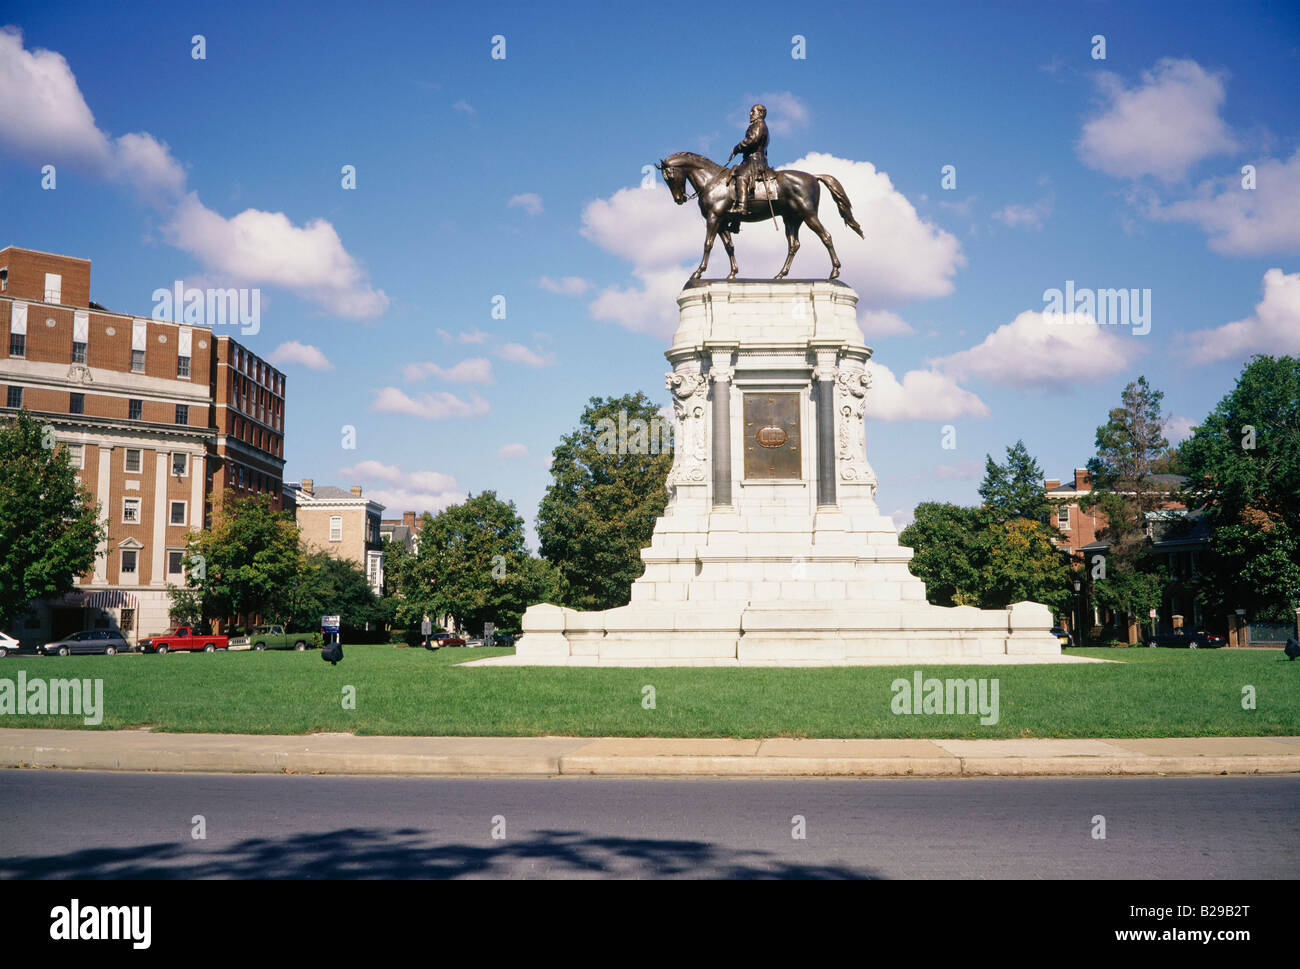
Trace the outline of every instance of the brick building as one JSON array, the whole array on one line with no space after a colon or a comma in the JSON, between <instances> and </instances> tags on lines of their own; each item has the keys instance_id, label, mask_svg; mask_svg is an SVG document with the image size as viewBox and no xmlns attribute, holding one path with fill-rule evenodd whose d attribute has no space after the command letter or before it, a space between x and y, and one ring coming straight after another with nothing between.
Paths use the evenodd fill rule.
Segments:
<instances>
[{"instance_id":1,"label":"brick building","mask_svg":"<svg viewBox=\"0 0 1300 969\"><path fill-rule=\"evenodd\" d=\"M78 579L74 591L55 601L35 603L12 633L30 644L89 628L120 628L131 642L170 624L166 584L184 582L181 562L189 531L207 525L214 496L262 490L279 497L283 447L283 376L225 336L215 337L210 328L111 312L90 300L90 261L8 246L0 251L0 327L8 337L0 342L0 416L25 409L52 426L98 505L108 538L99 547L92 571ZM240 409L246 396L266 409L269 425ZM236 386L235 373L254 381L238 401L222 389ZM256 469L266 480L239 474L243 466Z\"/></svg>"},{"instance_id":2,"label":"brick building","mask_svg":"<svg viewBox=\"0 0 1300 969\"><path fill-rule=\"evenodd\" d=\"M354 485L347 490L331 486L316 486L313 479L305 478L300 482L287 482L283 485L284 507L294 512L304 546L311 550L322 551L336 558L353 561L364 569L371 586L378 596L383 592L384 566L381 531L383 505L364 497L362 487Z\"/></svg>"}]
</instances>

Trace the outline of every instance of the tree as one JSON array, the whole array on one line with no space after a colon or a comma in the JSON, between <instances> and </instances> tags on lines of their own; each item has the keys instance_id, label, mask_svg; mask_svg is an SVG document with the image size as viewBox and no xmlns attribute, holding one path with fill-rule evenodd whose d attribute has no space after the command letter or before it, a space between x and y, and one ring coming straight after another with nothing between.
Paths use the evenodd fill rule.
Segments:
<instances>
[{"instance_id":1,"label":"tree","mask_svg":"<svg viewBox=\"0 0 1300 969\"><path fill-rule=\"evenodd\" d=\"M1107 423L1097 429L1095 440L1096 454L1088 463L1095 489L1079 503L1084 509L1100 509L1108 523L1098 534L1109 543L1100 574L1094 578L1093 593L1099 603L1129 618L1130 625L1159 605L1165 582L1164 572L1150 560L1151 543L1147 529L1147 515L1165 505L1175 489L1157 479L1158 469L1168 462L1168 443L1163 433L1162 392L1152 389L1144 376L1124 387L1120 406L1109 411Z\"/></svg>"},{"instance_id":2,"label":"tree","mask_svg":"<svg viewBox=\"0 0 1300 969\"><path fill-rule=\"evenodd\" d=\"M553 452L552 480L540 505L537 522L541 554L559 570L561 604L582 610L601 610L628 604L631 584L645 570L639 551L650 544L656 519L662 514L667 504L666 479L673 459L652 434L619 438L609 428L654 428L662 421L654 404L642 393L615 398L590 398L576 429L564 437Z\"/></svg>"},{"instance_id":3,"label":"tree","mask_svg":"<svg viewBox=\"0 0 1300 969\"><path fill-rule=\"evenodd\" d=\"M1178 459L1189 479L1186 488L1189 507L1203 510L1212 528L1208 553L1200 559L1197 593L1225 613L1241 607L1256 617L1289 620L1300 601L1300 357L1256 355L1245 366L1234 387L1179 448Z\"/></svg>"},{"instance_id":4,"label":"tree","mask_svg":"<svg viewBox=\"0 0 1300 969\"><path fill-rule=\"evenodd\" d=\"M365 629L366 625L380 621L379 599L373 591L363 566L351 560L336 558L323 551L303 553L299 564L298 581L291 598L282 607L286 625L293 630L307 630L317 628L323 615L338 615L345 632Z\"/></svg>"},{"instance_id":5,"label":"tree","mask_svg":"<svg viewBox=\"0 0 1300 969\"><path fill-rule=\"evenodd\" d=\"M53 431L22 410L13 419L0 423L0 617L6 629L24 612L28 601L58 596L71 590L75 579L91 569L104 532L98 520L98 507L89 491L80 486L65 447L57 446Z\"/></svg>"},{"instance_id":6,"label":"tree","mask_svg":"<svg viewBox=\"0 0 1300 969\"><path fill-rule=\"evenodd\" d=\"M287 620L294 591L300 583L302 566L298 528L290 514L272 509L269 495L253 495L225 502L216 513L210 530L191 533L184 559L187 583L172 594L173 612L197 613L207 620L233 615L261 615L281 623Z\"/></svg>"},{"instance_id":7,"label":"tree","mask_svg":"<svg viewBox=\"0 0 1300 969\"><path fill-rule=\"evenodd\" d=\"M391 545L386 569L398 601L394 609L394 621L415 628L425 616L450 619L460 628L476 632L488 621L503 629L517 629L524 609L554 594L555 576L550 566L530 556L524 544L523 523L513 503L501 501L492 490L478 494L433 516L425 513L417 552L412 554L403 547Z\"/></svg>"},{"instance_id":8,"label":"tree","mask_svg":"<svg viewBox=\"0 0 1300 969\"><path fill-rule=\"evenodd\" d=\"M926 583L927 597L931 603L945 606L978 604L980 600L982 567L984 550L980 543L980 536L985 524L978 509L946 503L924 502L916 506L913 522L900 532L899 542L915 551L909 567L912 574Z\"/></svg>"},{"instance_id":9,"label":"tree","mask_svg":"<svg viewBox=\"0 0 1300 969\"><path fill-rule=\"evenodd\" d=\"M1035 458L1030 455L1023 441L1019 440L1015 445L1006 449L1006 464L998 465L990 455L986 455L986 473L978 492L994 520L1004 522L1018 518L1046 522L1052 503L1045 494L1043 473Z\"/></svg>"},{"instance_id":10,"label":"tree","mask_svg":"<svg viewBox=\"0 0 1300 969\"><path fill-rule=\"evenodd\" d=\"M981 536L980 605L985 608L1005 608L1014 602L1029 601L1045 603L1058 613L1067 612L1072 599L1071 573L1067 558L1052 542L1053 529L1042 522L1025 518L1013 518L1006 521L992 521Z\"/></svg>"}]
</instances>

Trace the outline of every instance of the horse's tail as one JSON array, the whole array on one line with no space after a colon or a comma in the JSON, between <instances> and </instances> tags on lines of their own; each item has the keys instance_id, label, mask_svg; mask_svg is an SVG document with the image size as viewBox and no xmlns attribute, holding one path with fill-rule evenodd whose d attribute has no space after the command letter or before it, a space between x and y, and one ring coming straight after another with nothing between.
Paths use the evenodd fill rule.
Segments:
<instances>
[{"instance_id":1,"label":"horse's tail","mask_svg":"<svg viewBox=\"0 0 1300 969\"><path fill-rule=\"evenodd\" d=\"M853 216L849 199L839 181L830 175L821 174L814 177L828 188L838 208L840 214L847 227L864 238L862 229Z\"/></svg>"}]
</instances>

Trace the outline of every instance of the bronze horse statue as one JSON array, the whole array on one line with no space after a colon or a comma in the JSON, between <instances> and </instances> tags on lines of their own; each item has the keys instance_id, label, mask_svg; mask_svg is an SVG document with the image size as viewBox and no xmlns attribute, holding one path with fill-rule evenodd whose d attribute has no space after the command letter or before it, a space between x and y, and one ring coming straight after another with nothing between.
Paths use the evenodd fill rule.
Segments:
<instances>
[{"instance_id":1,"label":"bronze horse statue","mask_svg":"<svg viewBox=\"0 0 1300 969\"><path fill-rule=\"evenodd\" d=\"M679 206L690 200L685 190L685 181L689 180L699 200L700 210L706 221L706 234L702 261L690 279L699 279L706 269L715 236L720 235L730 260L731 271L727 278L735 278L738 272L729 225L735 221L758 222L779 216L784 221L789 253L782 268L774 278L781 279L788 274L793 259L800 246L798 235L801 225L805 223L818 235L827 249L832 261L831 280L838 276L841 267L829 232L817 217L820 193L819 181L828 188L847 227L863 237L862 229L853 217L849 200L841 185L834 177L789 170L775 171L768 179L760 179L758 184L776 185L775 198L754 198L746 215L733 214L734 188L726 168L703 156L690 152L677 152L655 164Z\"/></svg>"}]
</instances>

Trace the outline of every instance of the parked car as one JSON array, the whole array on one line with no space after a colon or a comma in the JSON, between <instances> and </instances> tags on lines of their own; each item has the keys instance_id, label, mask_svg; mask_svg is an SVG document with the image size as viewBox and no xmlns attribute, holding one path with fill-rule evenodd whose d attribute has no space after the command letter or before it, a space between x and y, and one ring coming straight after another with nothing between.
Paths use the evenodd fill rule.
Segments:
<instances>
[{"instance_id":1,"label":"parked car","mask_svg":"<svg viewBox=\"0 0 1300 969\"><path fill-rule=\"evenodd\" d=\"M228 648L228 637L216 635L206 635L187 626L177 626L165 633L152 636L139 642L139 647L142 652L164 654L171 651L196 651L213 652L218 649Z\"/></svg>"},{"instance_id":2,"label":"parked car","mask_svg":"<svg viewBox=\"0 0 1300 969\"><path fill-rule=\"evenodd\" d=\"M432 633L429 639L429 646L426 648L455 647L461 647L466 646L466 639L445 632Z\"/></svg>"},{"instance_id":3,"label":"parked car","mask_svg":"<svg viewBox=\"0 0 1300 969\"><path fill-rule=\"evenodd\" d=\"M254 627L250 634L235 637L229 640L229 649L236 650L292 649L302 651L308 648L317 648L321 646L322 641L320 632L290 633L282 625L263 625Z\"/></svg>"},{"instance_id":4,"label":"parked car","mask_svg":"<svg viewBox=\"0 0 1300 969\"><path fill-rule=\"evenodd\" d=\"M72 634L59 640L43 644L37 648L41 654L66 656L76 653L113 655L120 651L130 650L130 644L125 640L120 632L113 630L87 630Z\"/></svg>"},{"instance_id":5,"label":"parked car","mask_svg":"<svg viewBox=\"0 0 1300 969\"><path fill-rule=\"evenodd\" d=\"M21 647L19 641L6 633L0 632L0 659L12 653L20 652Z\"/></svg>"},{"instance_id":6,"label":"parked car","mask_svg":"<svg viewBox=\"0 0 1300 969\"><path fill-rule=\"evenodd\" d=\"M1147 646L1151 648L1161 647L1197 649L1202 648L1221 648L1227 643L1224 638L1216 635L1209 634L1202 630L1191 632L1183 629L1162 632L1147 636L1145 641Z\"/></svg>"},{"instance_id":7,"label":"parked car","mask_svg":"<svg viewBox=\"0 0 1300 969\"><path fill-rule=\"evenodd\" d=\"M1055 626L1051 628L1051 633L1056 636L1062 647L1073 647L1075 644L1071 633L1060 626Z\"/></svg>"}]
</instances>

